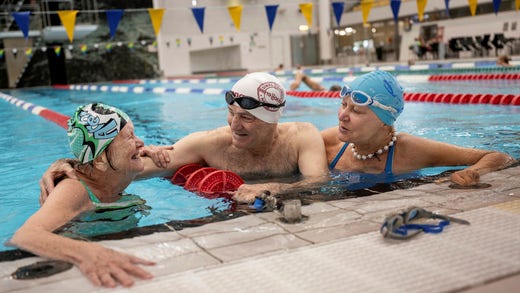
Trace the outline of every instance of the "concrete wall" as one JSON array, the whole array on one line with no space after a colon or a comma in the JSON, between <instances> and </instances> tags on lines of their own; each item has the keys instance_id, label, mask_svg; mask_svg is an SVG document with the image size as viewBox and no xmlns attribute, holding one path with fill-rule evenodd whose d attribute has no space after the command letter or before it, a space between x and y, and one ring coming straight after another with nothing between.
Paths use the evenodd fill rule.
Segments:
<instances>
[{"instance_id":1,"label":"concrete wall","mask_svg":"<svg viewBox=\"0 0 520 293\"><path fill-rule=\"evenodd\" d=\"M5 55L5 59L7 71L8 79L8 84L10 88L14 88L21 74L29 60L25 53L25 48L31 48L33 45L33 41L30 37L27 41L25 38L21 37L22 38L14 38L4 39ZM13 48L17 48L17 52L13 54Z\"/></svg>"},{"instance_id":2,"label":"concrete wall","mask_svg":"<svg viewBox=\"0 0 520 293\"><path fill-rule=\"evenodd\" d=\"M291 67L290 35L307 34L298 30L299 25L308 24L299 10L299 3L314 2L312 30L313 34L317 32L318 1L285 0L281 1L267 1L197 0L197 7L205 7L204 33L201 33L191 11L191 0L154 0L154 8L166 8L158 40L160 67L165 77L190 74L202 67L211 68L215 71L226 70L231 66L223 64L223 60L238 60L242 68L249 70L263 70L274 69L281 62L287 68ZM236 30L226 7L239 4L243 6L240 31ZM204 64L192 64L196 59L190 57L194 51L205 51L208 55L213 49L220 56L214 59L204 58ZM264 5L279 5L272 31L270 33ZM239 50L229 50L227 57L221 48L233 48L239 46Z\"/></svg>"}]
</instances>

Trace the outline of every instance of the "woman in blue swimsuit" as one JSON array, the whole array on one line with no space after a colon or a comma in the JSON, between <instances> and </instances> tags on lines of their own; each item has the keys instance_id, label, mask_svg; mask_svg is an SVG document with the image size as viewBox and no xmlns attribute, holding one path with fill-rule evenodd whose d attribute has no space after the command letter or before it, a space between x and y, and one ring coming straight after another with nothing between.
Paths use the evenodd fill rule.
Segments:
<instances>
[{"instance_id":1,"label":"woman in blue swimsuit","mask_svg":"<svg viewBox=\"0 0 520 293\"><path fill-rule=\"evenodd\" d=\"M403 110L404 104L402 88L394 77L386 71L374 71L357 78L348 85L343 86L341 93L342 101L338 114L339 126L327 129L321 132L325 143L329 168L343 171L376 174L385 174L389 176L408 173L428 167L451 166L469 166L452 174L449 179L455 183L466 186L478 183L480 175L503 168L513 163L514 159L508 155L500 152L467 148L418 137L405 133L397 133L392 125Z\"/></svg>"},{"instance_id":2,"label":"woman in blue swimsuit","mask_svg":"<svg viewBox=\"0 0 520 293\"><path fill-rule=\"evenodd\" d=\"M30 217L14 235L9 243L41 256L73 263L97 286L114 287L118 285L132 286L134 277L145 279L152 278L151 274L139 267L139 264L152 265L152 262L107 248L95 243L76 240L52 233L84 212L142 203L126 197L122 192L145 167L139 155L144 142L135 136L133 124L125 113L116 108L98 103L79 107L68 123L68 135L72 152L78 160L74 165L74 171L78 179L63 178L56 186L49 197L37 212Z\"/></svg>"}]
</instances>

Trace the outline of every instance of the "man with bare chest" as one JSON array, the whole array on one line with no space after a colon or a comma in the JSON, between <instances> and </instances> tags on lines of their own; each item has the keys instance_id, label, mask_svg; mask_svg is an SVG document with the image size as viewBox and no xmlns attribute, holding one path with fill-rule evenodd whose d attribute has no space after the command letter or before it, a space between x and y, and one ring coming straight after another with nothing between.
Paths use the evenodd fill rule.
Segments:
<instances>
[{"instance_id":1,"label":"man with bare chest","mask_svg":"<svg viewBox=\"0 0 520 293\"><path fill-rule=\"evenodd\" d=\"M246 180L265 179L302 175L301 182L320 180L328 171L323 140L318 129L310 123L294 122L278 123L285 105L285 89L277 78L269 74L257 72L249 74L239 80L225 96L228 107L227 120L229 125L212 130L193 133L181 139L171 148L161 151L152 146L146 147L142 153L145 169L137 178L170 176L181 166L191 163L198 163L203 165L234 172ZM266 190L275 193L291 188L292 184L270 182L258 184L242 184L233 197L240 202L249 202ZM41 200L45 200L48 186L52 186L53 174L63 173L67 167L62 164L55 164L43 175Z\"/></svg>"}]
</instances>

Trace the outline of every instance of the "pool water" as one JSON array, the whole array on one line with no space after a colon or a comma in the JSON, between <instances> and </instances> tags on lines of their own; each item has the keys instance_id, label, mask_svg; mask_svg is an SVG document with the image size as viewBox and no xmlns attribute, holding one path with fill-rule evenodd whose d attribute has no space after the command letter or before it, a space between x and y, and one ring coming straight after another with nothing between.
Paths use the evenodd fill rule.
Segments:
<instances>
[{"instance_id":1,"label":"pool water","mask_svg":"<svg viewBox=\"0 0 520 293\"><path fill-rule=\"evenodd\" d=\"M147 144L163 145L172 144L189 133L227 125L226 119L227 109L223 95L211 95L199 93L179 94L169 92L161 94L146 92L142 94L93 91L71 91L46 88L19 90L7 90L3 93L66 115L71 115L79 105L99 101L116 106L127 112L134 122L136 133ZM58 158L71 157L64 129L51 122L2 100L0 104L1 133L0 140L0 198L2 206L0 213L0 240L4 243L25 220L39 208L39 191L38 180L49 165ZM520 106L472 105L460 105L408 102L396 125L398 131L469 147L498 150L520 159ZM133 182L125 191L142 196L150 208L131 224L140 227L163 223L173 220L188 220L209 216L216 212L228 209L231 203L223 199L209 199L198 196L170 183L165 179L156 179ZM288 96L285 113L281 121L307 121L313 123L321 130L337 125L337 110L341 100L325 98L297 98ZM411 83L401 82L406 92L481 93L517 93L520 83L512 81L461 81L457 82ZM200 83L188 85L192 88L231 88L232 83ZM0 251L13 248L0 245Z\"/></svg>"}]
</instances>

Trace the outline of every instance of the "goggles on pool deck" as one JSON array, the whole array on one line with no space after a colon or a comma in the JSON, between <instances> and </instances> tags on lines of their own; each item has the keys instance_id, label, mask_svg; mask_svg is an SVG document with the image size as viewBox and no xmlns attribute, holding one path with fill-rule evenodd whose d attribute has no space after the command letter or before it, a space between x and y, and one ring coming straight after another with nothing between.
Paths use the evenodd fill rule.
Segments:
<instances>
[{"instance_id":1,"label":"goggles on pool deck","mask_svg":"<svg viewBox=\"0 0 520 293\"><path fill-rule=\"evenodd\" d=\"M439 233L443 231L444 226L448 225L452 222L468 225L471 224L465 220L443 215L434 213L418 207L412 207L401 213L391 215L385 218L385 220L380 229L381 234L386 238L403 239L408 239L422 232L429 233ZM424 224L410 223L413 221L421 218L432 219L442 219L438 224ZM412 230L409 234L408 230Z\"/></svg>"},{"instance_id":2,"label":"goggles on pool deck","mask_svg":"<svg viewBox=\"0 0 520 293\"><path fill-rule=\"evenodd\" d=\"M375 100L366 93L362 91L357 90L353 90L349 87L345 85L341 88L340 96L343 97L347 95L350 95L352 101L355 105L362 106L367 106L372 105L381 109L395 113L397 113L397 110L392 107L384 105Z\"/></svg>"},{"instance_id":3,"label":"goggles on pool deck","mask_svg":"<svg viewBox=\"0 0 520 293\"><path fill-rule=\"evenodd\" d=\"M231 91L227 91L225 95L225 98L228 105L232 105L235 101L241 108L248 110L254 109L263 106L273 108L279 108L285 106L285 101L279 105L261 102L254 98L246 96L236 97L234 93Z\"/></svg>"}]
</instances>

